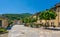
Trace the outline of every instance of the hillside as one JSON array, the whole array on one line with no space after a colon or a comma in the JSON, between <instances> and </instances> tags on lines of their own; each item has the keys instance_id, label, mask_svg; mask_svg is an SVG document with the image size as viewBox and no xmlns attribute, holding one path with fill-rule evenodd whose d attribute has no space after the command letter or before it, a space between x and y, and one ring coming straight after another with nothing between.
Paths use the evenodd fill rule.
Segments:
<instances>
[{"instance_id":1,"label":"hillside","mask_svg":"<svg viewBox=\"0 0 60 37\"><path fill-rule=\"evenodd\" d=\"M28 13L25 13L21 14L1 14L11 20L18 19L16 20L22 19L26 17L28 17L32 15L33 14Z\"/></svg>"}]
</instances>

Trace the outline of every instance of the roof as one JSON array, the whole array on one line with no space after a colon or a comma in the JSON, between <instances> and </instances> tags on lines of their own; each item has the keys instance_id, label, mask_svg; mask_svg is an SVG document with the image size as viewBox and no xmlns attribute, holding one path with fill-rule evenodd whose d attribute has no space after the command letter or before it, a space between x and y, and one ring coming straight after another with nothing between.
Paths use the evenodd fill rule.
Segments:
<instances>
[{"instance_id":1,"label":"roof","mask_svg":"<svg viewBox=\"0 0 60 37\"><path fill-rule=\"evenodd\" d=\"M52 8L49 9L53 11L55 12L56 11L56 7L52 7Z\"/></svg>"},{"instance_id":2,"label":"roof","mask_svg":"<svg viewBox=\"0 0 60 37\"><path fill-rule=\"evenodd\" d=\"M60 2L55 5L56 6L60 6Z\"/></svg>"}]
</instances>

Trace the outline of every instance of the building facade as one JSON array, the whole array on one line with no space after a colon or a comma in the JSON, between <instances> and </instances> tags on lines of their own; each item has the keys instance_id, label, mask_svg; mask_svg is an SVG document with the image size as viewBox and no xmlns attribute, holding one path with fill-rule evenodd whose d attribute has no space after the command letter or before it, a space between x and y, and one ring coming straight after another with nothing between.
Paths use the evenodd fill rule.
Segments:
<instances>
[{"instance_id":1,"label":"building facade","mask_svg":"<svg viewBox=\"0 0 60 37\"><path fill-rule=\"evenodd\" d=\"M8 19L5 17L1 15L0 16L0 27L6 28L8 25Z\"/></svg>"},{"instance_id":2,"label":"building facade","mask_svg":"<svg viewBox=\"0 0 60 37\"><path fill-rule=\"evenodd\" d=\"M13 25L21 25L22 24L22 20L14 20L13 23Z\"/></svg>"},{"instance_id":3,"label":"building facade","mask_svg":"<svg viewBox=\"0 0 60 37\"><path fill-rule=\"evenodd\" d=\"M58 3L52 8L50 9L52 10L57 14L56 19L52 20L47 20L48 22L46 23L50 24L48 25L52 27L53 26L60 27L60 3ZM39 17L36 15L39 15L39 12L38 14L33 16L33 17L38 19L37 20L37 22L35 23L44 24L45 26L46 22L45 20L40 20ZM38 18L37 18L37 17L38 17Z\"/></svg>"}]
</instances>

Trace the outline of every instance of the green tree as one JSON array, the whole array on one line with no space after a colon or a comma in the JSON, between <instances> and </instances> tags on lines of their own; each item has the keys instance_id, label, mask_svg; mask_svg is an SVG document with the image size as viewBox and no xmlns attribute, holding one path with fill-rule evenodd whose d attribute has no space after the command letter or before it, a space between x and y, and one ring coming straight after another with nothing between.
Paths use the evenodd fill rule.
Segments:
<instances>
[{"instance_id":1,"label":"green tree","mask_svg":"<svg viewBox=\"0 0 60 37\"><path fill-rule=\"evenodd\" d=\"M42 21L43 19L46 20L46 23L47 23L47 20L51 20L56 18L57 14L56 16L56 13L50 10L46 10L46 11L41 12L39 16ZM47 24L45 24L47 25L49 24Z\"/></svg>"},{"instance_id":2,"label":"green tree","mask_svg":"<svg viewBox=\"0 0 60 37\"><path fill-rule=\"evenodd\" d=\"M24 23L32 23L38 21L34 18L24 17L26 18L22 19Z\"/></svg>"},{"instance_id":3,"label":"green tree","mask_svg":"<svg viewBox=\"0 0 60 37\"><path fill-rule=\"evenodd\" d=\"M23 20L24 23L29 23L29 18L25 17Z\"/></svg>"}]
</instances>

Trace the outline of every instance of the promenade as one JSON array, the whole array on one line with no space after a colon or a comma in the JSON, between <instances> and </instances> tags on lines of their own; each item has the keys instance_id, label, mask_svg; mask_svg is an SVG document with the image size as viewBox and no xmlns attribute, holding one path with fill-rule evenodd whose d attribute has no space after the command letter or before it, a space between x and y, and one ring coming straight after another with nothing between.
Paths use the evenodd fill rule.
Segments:
<instances>
[{"instance_id":1,"label":"promenade","mask_svg":"<svg viewBox=\"0 0 60 37\"><path fill-rule=\"evenodd\" d=\"M3 35L4 34L0 35L0 37L59 37L60 37L60 31L48 30L40 28L34 28L26 27L22 25L16 25L12 27L11 32L10 30L7 36L7 34ZM10 36L8 36L8 35L9 35Z\"/></svg>"}]
</instances>

